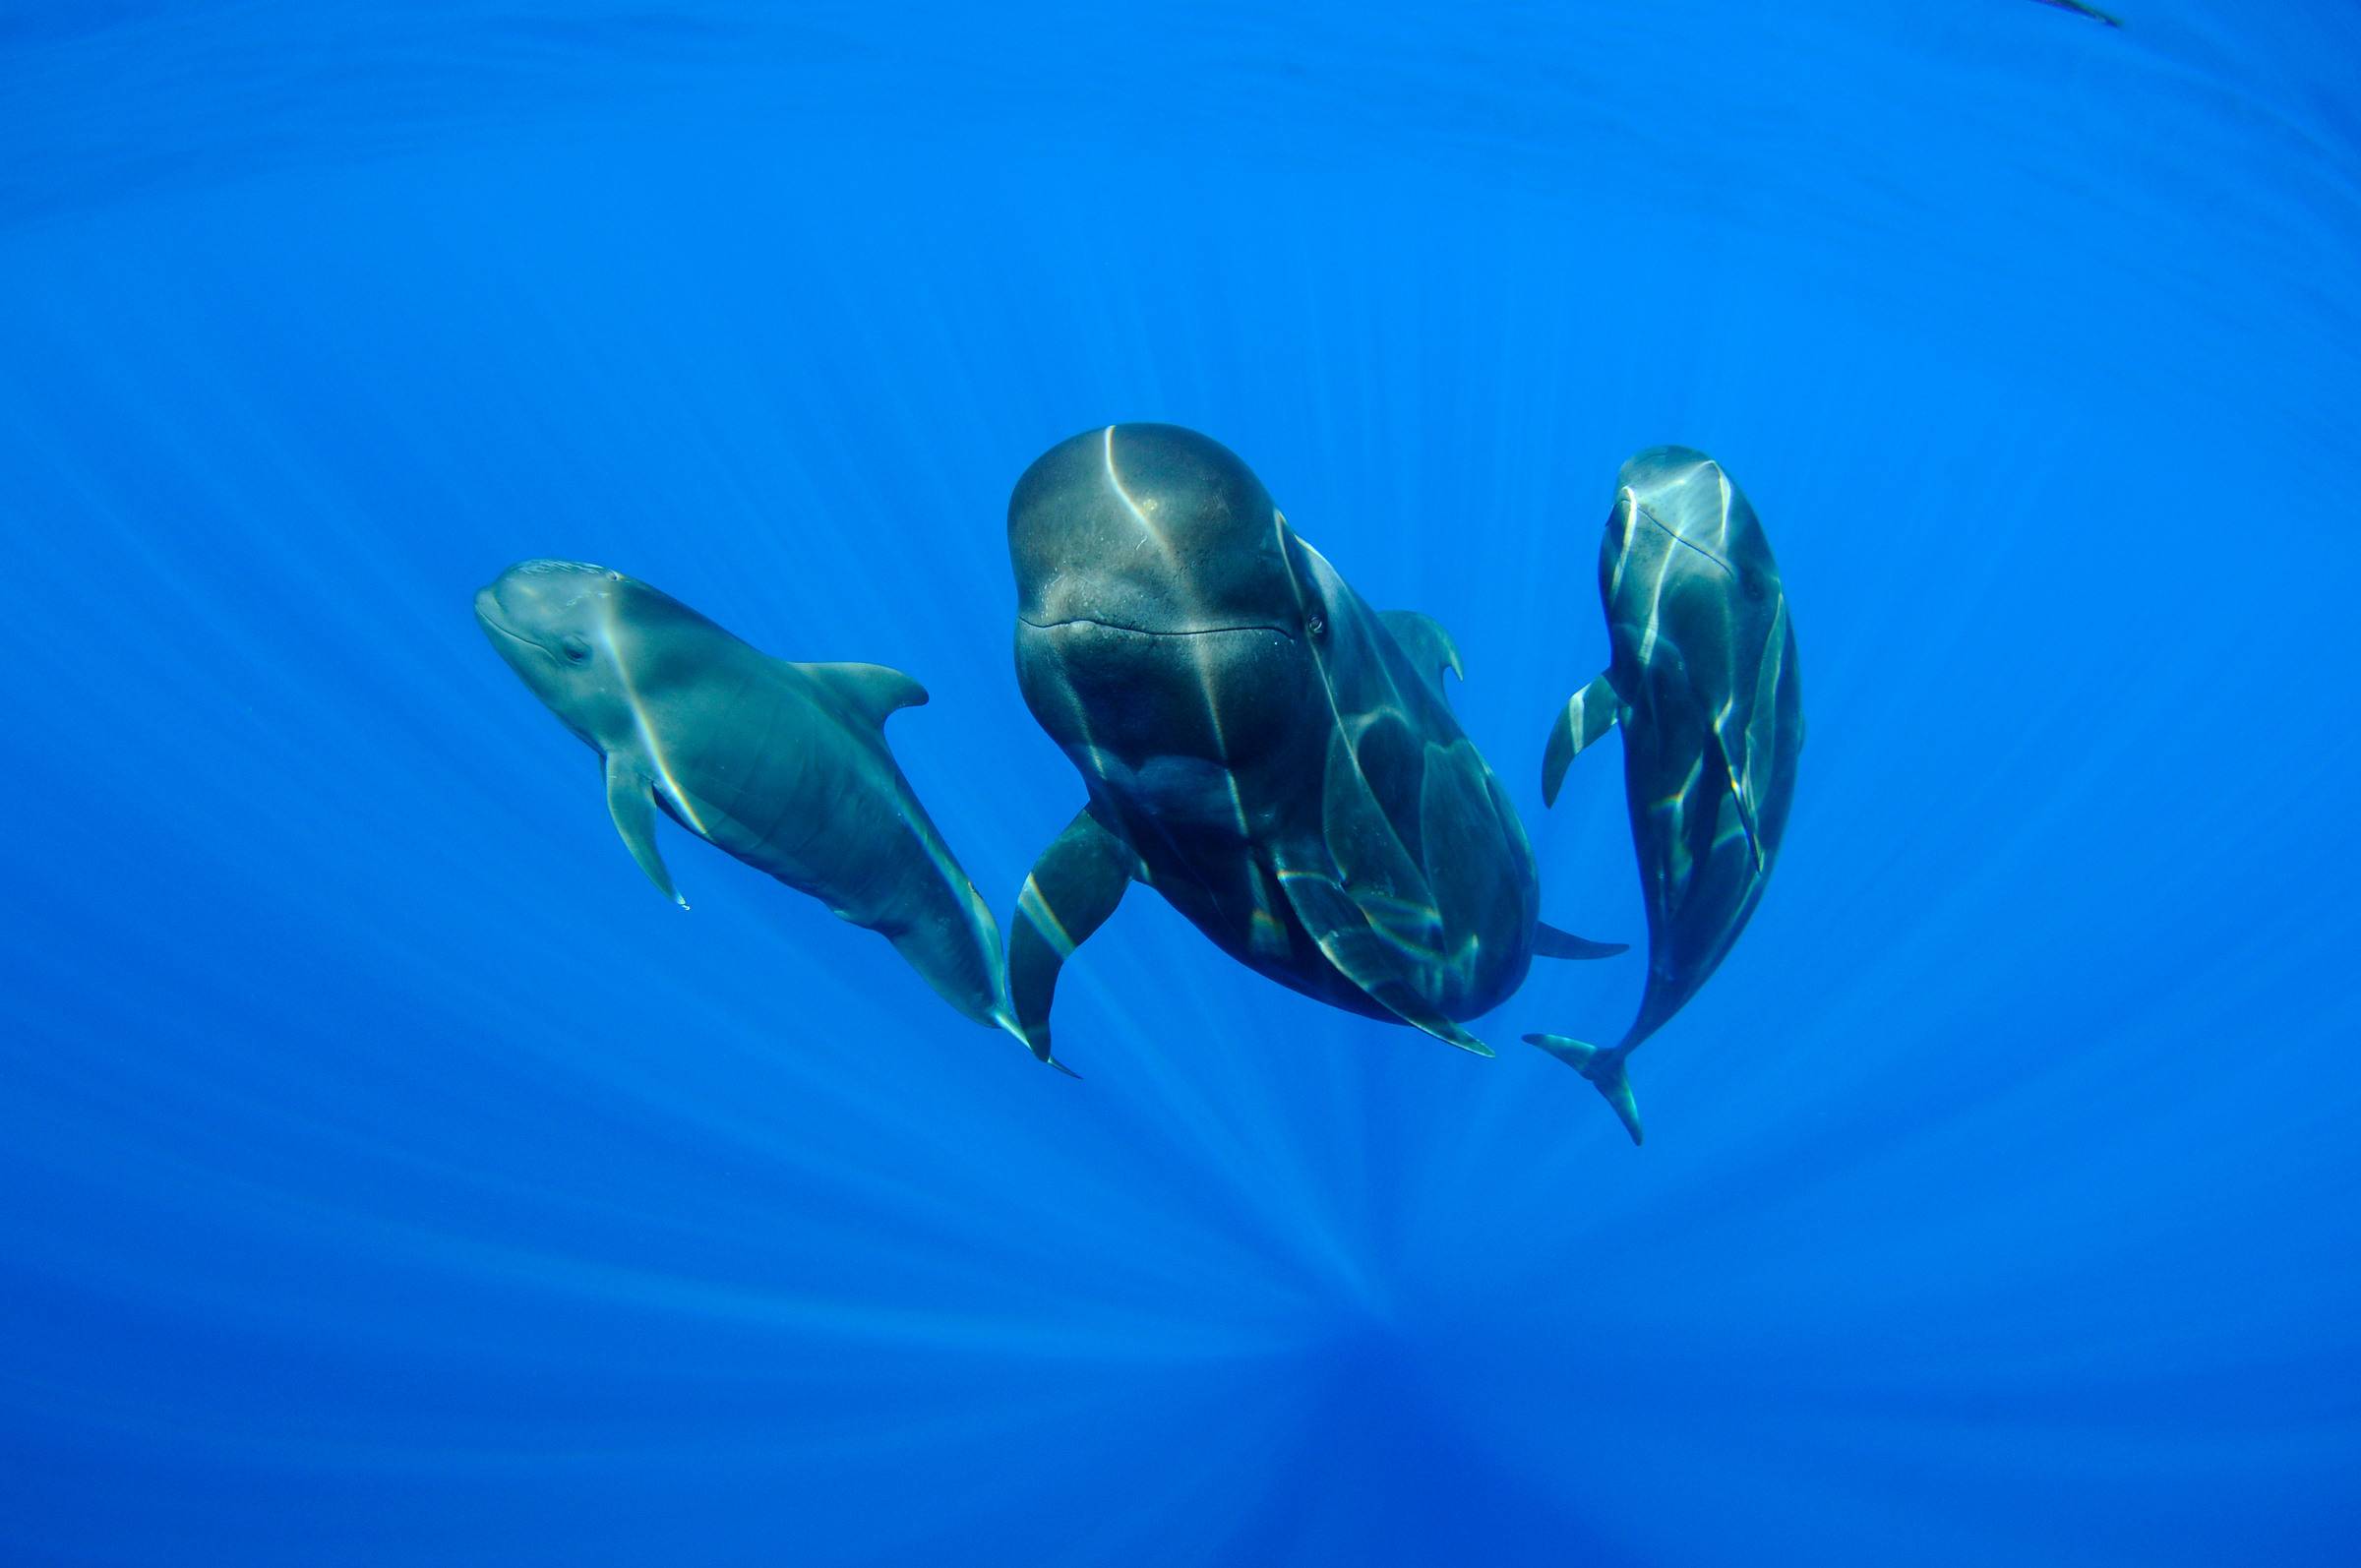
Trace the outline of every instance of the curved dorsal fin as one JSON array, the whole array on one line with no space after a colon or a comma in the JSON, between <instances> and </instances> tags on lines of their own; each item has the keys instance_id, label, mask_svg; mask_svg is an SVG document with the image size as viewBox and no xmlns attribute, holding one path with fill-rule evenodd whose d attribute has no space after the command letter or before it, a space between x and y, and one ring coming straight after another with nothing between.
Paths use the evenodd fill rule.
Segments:
<instances>
[{"instance_id":1,"label":"curved dorsal fin","mask_svg":"<svg viewBox=\"0 0 2361 1568\"><path fill-rule=\"evenodd\" d=\"M835 694L852 712L880 727L890 713L901 708L928 703L928 692L912 678L887 667L862 663L815 663L796 666Z\"/></svg>"},{"instance_id":2,"label":"curved dorsal fin","mask_svg":"<svg viewBox=\"0 0 2361 1568\"><path fill-rule=\"evenodd\" d=\"M1442 685L1441 672L1447 668L1464 681L1466 676L1453 638L1437 621L1420 611L1381 611L1377 617L1429 687L1448 706L1448 697Z\"/></svg>"}]
</instances>

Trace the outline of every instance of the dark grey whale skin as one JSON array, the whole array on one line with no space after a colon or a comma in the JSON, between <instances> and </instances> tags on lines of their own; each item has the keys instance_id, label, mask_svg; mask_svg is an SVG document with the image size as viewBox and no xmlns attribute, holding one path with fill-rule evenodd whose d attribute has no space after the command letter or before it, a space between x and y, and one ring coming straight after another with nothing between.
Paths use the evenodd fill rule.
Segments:
<instances>
[{"instance_id":1,"label":"dark grey whale skin","mask_svg":"<svg viewBox=\"0 0 2361 1568\"><path fill-rule=\"evenodd\" d=\"M1608 670L1571 699L1553 726L1544 759L1544 798L1552 804L1572 757L1618 722L1623 728L1627 800L1650 933L1649 976L1638 1014L1620 1043L1607 1051L1552 1035L1525 1037L1578 1068L1609 1098L1637 1142L1640 1132L1623 1060L1691 999L1731 950L1761 901L1785 837L1805 732L1795 633L1777 564L1755 510L1715 460L1692 449L1666 445L1642 452L1623 464L1600 558L1600 585L1613 650Z\"/></svg>"},{"instance_id":2,"label":"dark grey whale skin","mask_svg":"<svg viewBox=\"0 0 2361 1568\"><path fill-rule=\"evenodd\" d=\"M1024 1039L1007 1007L998 926L899 770L880 728L890 711L928 700L923 687L897 671L871 664L794 664L761 653L685 604L633 577L584 563L544 560L519 563L477 593L476 617L496 650L564 724L601 755L609 809L629 850L661 891L681 902L654 843L654 809L736 858L819 900L841 919L883 935L930 985L967 1018Z\"/></svg>"},{"instance_id":3,"label":"dark grey whale skin","mask_svg":"<svg viewBox=\"0 0 2361 1568\"><path fill-rule=\"evenodd\" d=\"M1151 885L1225 952L1273 981L1352 1013L1416 1027L1483 1055L1491 1053L1459 1025L1502 1002L1524 980L1537 945L1565 957L1623 951L1541 928L1534 857L1514 809L1441 695L1440 670L1459 665L1448 634L1423 615L1373 612L1290 526L1250 468L1212 439L1173 425L1120 424L1079 434L1043 454L1018 480L1009 503L1008 538L1018 592L1014 662L1027 705L1084 778L1088 803L1028 877L1010 933L1010 999L1037 1053L1048 1055L1050 1003L1059 966L1115 907L1129 879Z\"/></svg>"}]
</instances>

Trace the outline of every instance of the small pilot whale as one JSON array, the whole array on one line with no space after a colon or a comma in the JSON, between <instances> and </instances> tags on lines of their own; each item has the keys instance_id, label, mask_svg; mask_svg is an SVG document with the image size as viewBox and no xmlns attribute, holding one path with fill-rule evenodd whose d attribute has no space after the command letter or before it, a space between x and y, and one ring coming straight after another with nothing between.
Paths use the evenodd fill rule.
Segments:
<instances>
[{"instance_id":1,"label":"small pilot whale","mask_svg":"<svg viewBox=\"0 0 2361 1568\"><path fill-rule=\"evenodd\" d=\"M1600 581L1613 650L1609 669L1572 697L1552 728L1544 759L1544 801L1553 804L1573 756L1619 721L1623 725L1627 798L1650 930L1650 965L1640 1012L1621 1042L1609 1051L1549 1034L1524 1037L1574 1066L1607 1097L1637 1143L1642 1131L1623 1064L1630 1054L1687 1003L1729 952L1761 899L1784 837L1804 732L1795 637L1773 553L1751 505L1714 460L1694 450L1667 446L1643 451L1623 465L1601 555Z\"/></svg>"},{"instance_id":2,"label":"small pilot whale","mask_svg":"<svg viewBox=\"0 0 2361 1568\"><path fill-rule=\"evenodd\" d=\"M569 729L602 755L609 810L628 849L656 886L686 908L653 842L655 809L740 860L821 901L841 919L883 935L930 985L966 1018L1025 1038L1007 1005L998 925L899 771L880 728L890 712L929 700L920 684L891 669L860 663L793 663L766 656L691 608L636 578L582 563L539 559L514 566L476 595L474 612L495 648Z\"/></svg>"},{"instance_id":3,"label":"small pilot whale","mask_svg":"<svg viewBox=\"0 0 2361 1568\"><path fill-rule=\"evenodd\" d=\"M1009 504L1008 537L1019 598L1014 656L1028 707L1084 777L1089 802L1032 869L1009 933L1010 998L1034 1050L1048 1059L1052 998L1059 967L1114 910L1130 880L1148 883L1233 958L1296 991L1362 1016L1407 1024L1485 1056L1489 1050L1459 1025L1503 1001L1524 980L1534 954L1592 958L1625 950L1541 927L1533 853L1510 802L1447 706L1440 675L1461 665L1451 637L1423 614L1373 611L1289 524L1250 468L1215 441L1177 426L1128 423L1086 432L1049 451L1020 477Z\"/></svg>"}]
</instances>

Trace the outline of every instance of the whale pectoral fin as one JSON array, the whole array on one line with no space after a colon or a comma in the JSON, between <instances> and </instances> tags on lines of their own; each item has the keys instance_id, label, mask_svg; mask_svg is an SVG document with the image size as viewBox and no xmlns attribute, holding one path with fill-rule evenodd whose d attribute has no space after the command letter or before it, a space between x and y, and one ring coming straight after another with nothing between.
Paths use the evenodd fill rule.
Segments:
<instances>
[{"instance_id":1,"label":"whale pectoral fin","mask_svg":"<svg viewBox=\"0 0 2361 1568\"><path fill-rule=\"evenodd\" d=\"M1545 808L1553 805L1573 757L1594 743L1623 717L1624 705L1604 674L1573 695L1557 717L1548 738L1544 761L1543 790Z\"/></svg>"},{"instance_id":2,"label":"whale pectoral fin","mask_svg":"<svg viewBox=\"0 0 2361 1568\"><path fill-rule=\"evenodd\" d=\"M660 890L686 910L689 906L676 889L654 842L654 806L649 778L612 752L604 757L607 803L618 830L635 860Z\"/></svg>"},{"instance_id":3,"label":"whale pectoral fin","mask_svg":"<svg viewBox=\"0 0 2361 1568\"><path fill-rule=\"evenodd\" d=\"M1758 873L1768 870L1758 823L1779 769L1782 741L1780 717L1783 687L1792 700L1794 639L1784 595L1780 601L1756 675L1755 689L1744 728L1735 734L1736 746L1717 727L1741 815L1753 849ZM1802 742L1801 715L1790 706L1796 724L1786 743L1799 753Z\"/></svg>"},{"instance_id":4,"label":"whale pectoral fin","mask_svg":"<svg viewBox=\"0 0 2361 1568\"><path fill-rule=\"evenodd\" d=\"M917 681L891 668L862 663L819 663L797 666L835 694L854 713L879 727L890 713L906 706L923 705L929 701L929 694Z\"/></svg>"},{"instance_id":5,"label":"whale pectoral fin","mask_svg":"<svg viewBox=\"0 0 2361 1568\"><path fill-rule=\"evenodd\" d=\"M1049 1020L1057 979L1064 961L1115 911L1128 883L1135 858L1128 847L1085 809L1040 856L1020 894L1007 947L1010 1002L1026 1042L1040 1060L1052 1062Z\"/></svg>"},{"instance_id":6,"label":"whale pectoral fin","mask_svg":"<svg viewBox=\"0 0 2361 1568\"><path fill-rule=\"evenodd\" d=\"M1582 938L1541 922L1537 928L1537 936L1534 951L1538 956L1573 960L1601 959L1617 955L1629 950L1629 943L1603 943Z\"/></svg>"},{"instance_id":7,"label":"whale pectoral fin","mask_svg":"<svg viewBox=\"0 0 2361 1568\"><path fill-rule=\"evenodd\" d=\"M1404 825L1398 825L1372 780L1365 773L1344 727L1332 729L1323 782L1321 829L1327 860L1306 868L1309 874L1328 877L1359 910L1363 922L1395 948L1424 961L1441 956L1444 935L1441 915L1431 884L1404 841ZM1423 768L1416 781L1421 795L1404 799L1400 790L1407 780L1398 772L1386 781L1395 811L1422 812L1426 770ZM1412 816L1408 825L1415 828L1421 818ZM1284 879L1289 868L1277 866Z\"/></svg>"},{"instance_id":8,"label":"whale pectoral fin","mask_svg":"<svg viewBox=\"0 0 2361 1568\"><path fill-rule=\"evenodd\" d=\"M1626 1053L1620 1050L1605 1051L1573 1039L1544 1034L1527 1034L1523 1038L1575 1069L1595 1085L1619 1116L1636 1146L1644 1140L1634 1098L1624 1068Z\"/></svg>"},{"instance_id":9,"label":"whale pectoral fin","mask_svg":"<svg viewBox=\"0 0 2361 1568\"><path fill-rule=\"evenodd\" d=\"M1378 618L1435 694L1448 704L1448 697L1440 674L1446 667L1464 682L1465 676L1458 648L1447 631L1432 618L1417 611L1378 611Z\"/></svg>"},{"instance_id":10,"label":"whale pectoral fin","mask_svg":"<svg viewBox=\"0 0 2361 1568\"><path fill-rule=\"evenodd\" d=\"M1331 963L1365 994L1406 1023L1457 1047L1487 1057L1495 1053L1438 1011L1401 977L1392 959L1393 949L1374 932L1361 907L1332 876L1313 872L1291 871L1282 866L1278 875L1294 911Z\"/></svg>"},{"instance_id":11,"label":"whale pectoral fin","mask_svg":"<svg viewBox=\"0 0 2361 1568\"><path fill-rule=\"evenodd\" d=\"M1755 874L1759 876L1765 872L1765 859L1747 772L1718 730L1709 732L1706 749L1714 754L1706 759L1705 766L1712 767L1718 758L1721 770L1729 787L1729 801L1741 830L1745 835Z\"/></svg>"}]
</instances>

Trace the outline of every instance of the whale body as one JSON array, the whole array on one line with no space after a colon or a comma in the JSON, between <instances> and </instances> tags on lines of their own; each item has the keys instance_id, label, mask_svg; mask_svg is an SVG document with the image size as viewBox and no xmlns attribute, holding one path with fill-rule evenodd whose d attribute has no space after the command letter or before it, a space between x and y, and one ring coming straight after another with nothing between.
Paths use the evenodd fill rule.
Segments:
<instances>
[{"instance_id":1,"label":"whale body","mask_svg":"<svg viewBox=\"0 0 2361 1568\"><path fill-rule=\"evenodd\" d=\"M966 1018L1024 1038L1006 1004L1002 952L996 922L898 769L881 730L889 712L929 700L920 684L889 668L858 663L794 663L766 656L685 604L624 573L581 563L540 559L514 566L476 595L475 615L495 648L566 726L601 755L610 814L630 852L656 886L685 907L653 841L654 812L660 810L693 833L827 906L838 918L883 935L928 983Z\"/></svg>"},{"instance_id":2,"label":"whale body","mask_svg":"<svg viewBox=\"0 0 2361 1568\"><path fill-rule=\"evenodd\" d=\"M1552 805L1573 756L1619 722L1623 729L1627 800L1648 920L1651 948L1646 988L1636 1018L1619 1044L1607 1051L1552 1034L1524 1037L1576 1067L1604 1093L1637 1143L1642 1132L1623 1064L1629 1054L1678 1012L1723 962L1755 911L1771 874L1787 821L1804 732L1795 635L1776 562L1755 511L1716 461L1692 449L1665 445L1640 452L1622 466L1601 555L1600 583L1613 649L1609 668L1571 699L1553 726L1544 755L1544 800Z\"/></svg>"},{"instance_id":3,"label":"whale body","mask_svg":"<svg viewBox=\"0 0 2361 1568\"><path fill-rule=\"evenodd\" d=\"M1249 467L1216 441L1177 426L1129 423L1089 431L1051 449L1020 477L1009 502L1008 538L1019 597L1014 659L1028 707L1083 776L1088 801L1027 877L1009 935L1010 995L1037 1054L1050 1053L1049 1013L1059 970L1136 879L1152 887L1229 955L1282 985L1355 1014L1413 1026L1483 1055L1491 1052L1460 1026L1513 994L1537 952L1591 957L1623 950L1542 928L1534 857L1513 806L1448 708L1440 673L1460 668L1452 638L1423 614L1374 612L1289 524Z\"/></svg>"}]
</instances>

